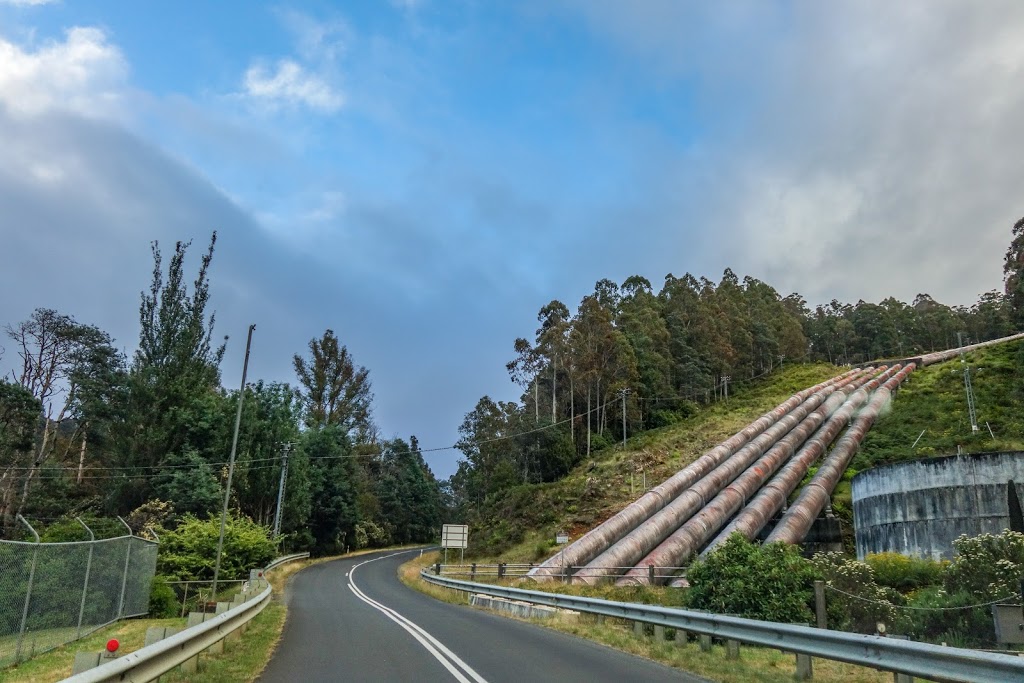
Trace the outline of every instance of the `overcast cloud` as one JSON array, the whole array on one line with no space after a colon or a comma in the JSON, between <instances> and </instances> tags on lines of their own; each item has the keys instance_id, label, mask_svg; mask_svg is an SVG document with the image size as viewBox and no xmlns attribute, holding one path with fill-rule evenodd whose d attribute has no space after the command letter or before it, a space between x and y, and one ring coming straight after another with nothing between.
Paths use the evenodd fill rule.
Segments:
<instances>
[{"instance_id":1,"label":"overcast cloud","mask_svg":"<svg viewBox=\"0 0 1024 683\"><path fill-rule=\"evenodd\" d=\"M1024 6L1016 2L698 3L584 1L499 9L411 1L324 16L267 9L250 45L192 44L170 32L204 68L149 56L115 16L82 16L61 5L0 9L0 325L23 320L38 306L53 307L109 331L129 354L136 343L138 298L150 279L152 239L169 254L176 239L194 239L192 268L214 229L220 234L211 274L218 333L232 335L223 371L226 386L237 385L246 325L257 324L249 377L291 382L290 357L332 327L374 380L377 419L385 436L416 434L425 447L452 444L462 417L484 393L507 400L518 396L504 370L515 336L532 336L536 311L554 297L573 307L598 279L643 274L658 288L666 272L719 278L725 266L816 302L930 295L949 304L971 304L982 291L1001 287L1001 264L1013 223L1024 214L1024 88ZM429 460L440 476L452 474L457 453L439 453Z\"/></svg>"}]
</instances>

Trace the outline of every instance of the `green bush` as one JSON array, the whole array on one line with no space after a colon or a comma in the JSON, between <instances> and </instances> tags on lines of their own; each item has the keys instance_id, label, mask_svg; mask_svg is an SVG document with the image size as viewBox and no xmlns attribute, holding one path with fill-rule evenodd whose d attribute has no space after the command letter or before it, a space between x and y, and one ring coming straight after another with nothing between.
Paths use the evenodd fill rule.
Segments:
<instances>
[{"instance_id":1,"label":"green bush","mask_svg":"<svg viewBox=\"0 0 1024 683\"><path fill-rule=\"evenodd\" d=\"M813 581L818 577L810 562L801 557L798 548L779 543L763 545L752 544L739 534L733 534L728 540L705 558L690 567L686 574L690 587L687 595L688 606L694 609L771 621L795 623L811 623L814 615L810 606L813 599Z\"/></svg>"},{"instance_id":2,"label":"green bush","mask_svg":"<svg viewBox=\"0 0 1024 683\"><path fill-rule=\"evenodd\" d=\"M892 552L866 555L865 561L872 569L878 583L904 593L925 587L941 584L944 564L927 558L915 558Z\"/></svg>"},{"instance_id":3,"label":"green bush","mask_svg":"<svg viewBox=\"0 0 1024 683\"><path fill-rule=\"evenodd\" d=\"M149 616L153 618L165 618L178 616L180 605L176 593L167 582L167 577L156 575L153 580L149 601Z\"/></svg>"},{"instance_id":4,"label":"green bush","mask_svg":"<svg viewBox=\"0 0 1024 683\"><path fill-rule=\"evenodd\" d=\"M891 588L878 585L872 568L869 564L846 558L841 553L829 552L816 554L811 562L821 577L832 590L826 590L826 605L829 628L864 633L875 633L879 621L891 626L899 621L894 602L902 602L901 595Z\"/></svg>"},{"instance_id":5,"label":"green bush","mask_svg":"<svg viewBox=\"0 0 1024 683\"><path fill-rule=\"evenodd\" d=\"M949 594L965 592L974 596L974 603L1001 599L1018 593L1024 576L1024 534L1005 529L1001 534L984 534L974 537L961 536L954 541L955 558L946 569L943 579L945 591Z\"/></svg>"},{"instance_id":6,"label":"green bush","mask_svg":"<svg viewBox=\"0 0 1024 683\"><path fill-rule=\"evenodd\" d=\"M370 547L382 547L386 545L390 542L390 536L386 530L372 520L365 520L356 524L355 529L355 548L360 549Z\"/></svg>"},{"instance_id":7,"label":"green bush","mask_svg":"<svg viewBox=\"0 0 1024 683\"><path fill-rule=\"evenodd\" d=\"M203 520L191 515L185 515L173 531L163 530L158 532L161 540L158 558L158 573L177 580L205 580L213 578L221 522L216 516ZM246 578L250 569L264 567L277 553L276 543L268 537L269 529L257 524L247 517L237 517L229 516L226 524L220 572L219 576L224 580Z\"/></svg>"},{"instance_id":8,"label":"green bush","mask_svg":"<svg viewBox=\"0 0 1024 683\"><path fill-rule=\"evenodd\" d=\"M908 606L914 608L906 611L906 633L915 639L966 647L973 647L995 644L994 624L990 606L977 607L978 598L964 591L948 595L941 587L933 586L922 589L913 595Z\"/></svg>"}]
</instances>

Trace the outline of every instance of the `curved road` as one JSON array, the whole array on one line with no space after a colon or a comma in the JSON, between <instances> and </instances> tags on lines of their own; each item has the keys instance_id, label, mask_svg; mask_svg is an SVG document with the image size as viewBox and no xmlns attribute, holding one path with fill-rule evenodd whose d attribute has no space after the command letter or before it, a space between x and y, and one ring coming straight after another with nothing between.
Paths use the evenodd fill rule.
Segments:
<instances>
[{"instance_id":1,"label":"curved road","mask_svg":"<svg viewBox=\"0 0 1024 683\"><path fill-rule=\"evenodd\" d=\"M294 681L456 681L467 683L601 681L707 682L703 679L575 637L471 608L440 602L403 585L397 578L398 567L420 550L398 552L388 551L314 565L295 575L287 595L289 610L281 642L259 681L263 683L290 683Z\"/></svg>"}]
</instances>

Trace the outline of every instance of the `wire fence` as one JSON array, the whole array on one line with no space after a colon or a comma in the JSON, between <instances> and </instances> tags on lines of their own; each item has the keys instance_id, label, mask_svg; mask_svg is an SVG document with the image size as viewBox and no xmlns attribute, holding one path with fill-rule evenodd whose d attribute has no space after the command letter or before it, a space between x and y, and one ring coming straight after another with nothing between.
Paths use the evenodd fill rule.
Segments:
<instances>
[{"instance_id":1,"label":"wire fence","mask_svg":"<svg viewBox=\"0 0 1024 683\"><path fill-rule=\"evenodd\" d=\"M0 668L25 660L34 655L80 638L118 619L148 613L149 595L156 569L158 543L134 536L78 542L44 543L0 541Z\"/></svg>"}]
</instances>

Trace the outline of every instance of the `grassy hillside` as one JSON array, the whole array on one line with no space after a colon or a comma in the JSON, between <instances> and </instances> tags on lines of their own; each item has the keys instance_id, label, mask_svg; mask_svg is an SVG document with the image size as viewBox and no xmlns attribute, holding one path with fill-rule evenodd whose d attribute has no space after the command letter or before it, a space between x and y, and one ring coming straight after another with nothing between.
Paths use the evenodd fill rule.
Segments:
<instances>
[{"instance_id":1,"label":"grassy hillside","mask_svg":"<svg viewBox=\"0 0 1024 683\"><path fill-rule=\"evenodd\" d=\"M558 530L568 531L574 539L610 516L640 495L644 489L658 484L714 446L796 392L836 375L843 370L827 364L795 364L786 366L766 378L733 385L729 400L701 408L693 415L673 425L640 434L628 440L626 450L620 444L592 454L563 479L555 483L518 486L489 499L480 513L481 521L473 527L470 546L474 557L500 557L507 562L526 562L544 560L555 552L555 535Z\"/></svg>"},{"instance_id":2,"label":"grassy hillside","mask_svg":"<svg viewBox=\"0 0 1024 683\"><path fill-rule=\"evenodd\" d=\"M1013 342L983 349L966 354L966 365L970 366L979 431L972 434L969 420L962 365L959 359L914 371L894 398L889 411L877 420L851 466L856 471L883 464L924 457L956 454L958 445L965 453L1024 449L1024 414L1021 410L1021 401L1024 396L1024 342ZM923 433L916 447L914 442Z\"/></svg>"}]
</instances>

